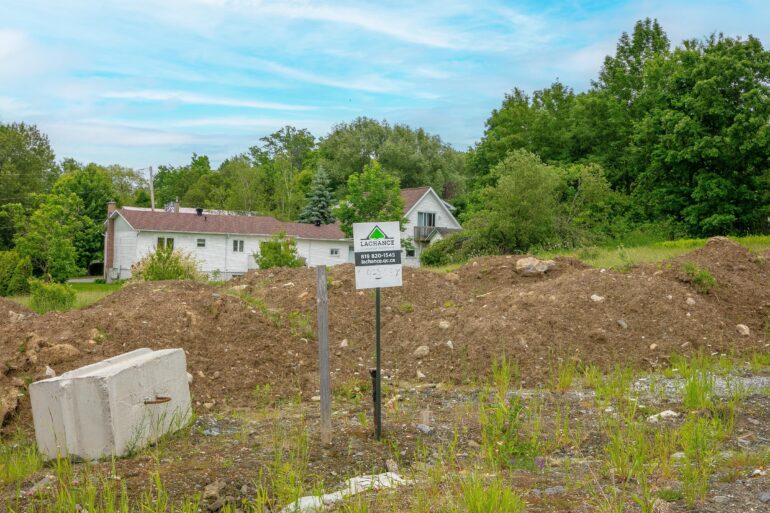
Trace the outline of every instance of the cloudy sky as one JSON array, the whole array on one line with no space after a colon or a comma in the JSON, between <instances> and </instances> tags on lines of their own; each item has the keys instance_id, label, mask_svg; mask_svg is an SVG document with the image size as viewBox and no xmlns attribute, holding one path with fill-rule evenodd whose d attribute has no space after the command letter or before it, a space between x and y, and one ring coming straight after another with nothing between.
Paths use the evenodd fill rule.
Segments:
<instances>
[{"instance_id":1,"label":"cloudy sky","mask_svg":"<svg viewBox=\"0 0 770 513\"><path fill-rule=\"evenodd\" d=\"M691 0L609 1L532 0L511 2L476 0L431 0L391 2L216 0L110 1L0 0L0 122L23 121L37 124L49 136L58 157L140 167L188 162L192 152L209 155L214 164L257 143L259 138L287 124L310 129L317 137L326 134L332 125L362 115L422 127L462 150L482 136L485 119L515 85L528 91L550 85L556 78L578 90L585 90L622 32L631 30L635 21L646 16L658 18L674 43L719 31L732 36L753 34L770 46L770 2L765 0L699 1Z\"/></svg>"}]
</instances>

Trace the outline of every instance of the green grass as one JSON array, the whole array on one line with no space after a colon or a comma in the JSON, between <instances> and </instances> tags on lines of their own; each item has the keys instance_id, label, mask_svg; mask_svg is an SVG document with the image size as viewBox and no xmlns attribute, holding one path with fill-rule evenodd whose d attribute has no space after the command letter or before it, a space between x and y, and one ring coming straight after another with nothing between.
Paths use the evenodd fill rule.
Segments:
<instances>
[{"instance_id":1,"label":"green grass","mask_svg":"<svg viewBox=\"0 0 770 513\"><path fill-rule=\"evenodd\" d=\"M543 258L551 258L555 256L572 256L595 268L621 268L644 263L654 263L679 257L705 245L708 239L683 239L651 243L644 245L630 247L621 245L617 245L601 247L589 247L566 250L536 252L537 256ZM742 237L729 237L753 252L759 252L770 249L770 235L758 235Z\"/></svg>"},{"instance_id":2,"label":"green grass","mask_svg":"<svg viewBox=\"0 0 770 513\"><path fill-rule=\"evenodd\" d=\"M68 284L76 293L76 297L73 309L82 309L100 300L118 290L122 287L122 283L103 284L95 283L70 283ZM30 309L31 295L23 295L21 296L12 296L7 298Z\"/></svg>"}]
</instances>

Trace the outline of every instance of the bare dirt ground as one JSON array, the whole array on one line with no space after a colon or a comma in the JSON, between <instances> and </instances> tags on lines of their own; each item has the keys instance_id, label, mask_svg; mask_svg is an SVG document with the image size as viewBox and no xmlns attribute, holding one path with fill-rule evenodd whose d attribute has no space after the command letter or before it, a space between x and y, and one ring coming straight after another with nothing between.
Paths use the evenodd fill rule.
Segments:
<instances>
[{"instance_id":1,"label":"bare dirt ground","mask_svg":"<svg viewBox=\"0 0 770 513\"><path fill-rule=\"evenodd\" d=\"M372 441L368 385L374 338L374 294L355 289L352 265L342 265L329 269L331 363L337 432L332 446L310 445L308 476L332 488L351 475L383 470L385 459L397 457L402 467L419 469L430 464L457 434L456 457L474 459L480 443L477 396L494 360L504 354L517 362L523 388L541 393L545 412L569 410L568 418L586 434L580 445L566 439L555 444L545 472L515 471L508 476L526 498L529 511L592 511L583 485L593 479L583 462L599 457L606 443L590 393L554 394L546 391L564 361L608 372L619 365L647 373L668 367L672 355L725 354L737 360L768 351L770 320L770 255L755 255L727 239L714 238L704 247L674 261L636 267L623 272L590 268L573 259L557 258L556 268L540 277L523 277L515 272L516 257L483 257L449 273L404 268L404 287L383 290L383 353L388 425L388 443ZM146 489L151 473L160 472L174 497L196 492L219 477L226 481L229 494L247 499L260 469L268 468L277 448L276 433L290 433L293 426L307 426L313 440L317 424L317 355L315 343L315 270L300 268L256 271L221 287L187 282L134 283L86 309L38 316L0 301L0 383L5 435L20 432L31 437L31 416L25 391L27 383L44 377L47 366L59 373L140 347L158 348L183 347L187 355L193 401L200 417L185 436L174 437L137 456L116 461L116 469L132 491ZM756 499L760 489L770 491L768 477L747 478L751 469L740 467L736 479L713 479L713 494L729 496L727 502L705 501L699 511L762 511L770 508ZM747 434L753 448L770 444L768 397L754 393L739 409L735 440ZM681 268L688 261L712 273L718 286L701 293ZM430 418L431 434L414 429L427 414ZM553 434L558 420L549 414L546 419ZM681 502L671 502L671 511L687 511ZM16 497L9 486L2 498ZM95 468L109 473L110 462ZM663 407L653 400L648 408Z\"/></svg>"}]
</instances>

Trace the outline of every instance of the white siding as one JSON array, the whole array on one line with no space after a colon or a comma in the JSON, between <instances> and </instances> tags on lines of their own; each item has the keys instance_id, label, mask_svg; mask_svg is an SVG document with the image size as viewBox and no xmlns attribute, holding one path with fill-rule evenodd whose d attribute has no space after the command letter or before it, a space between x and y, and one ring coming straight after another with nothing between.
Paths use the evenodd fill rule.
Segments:
<instances>
[{"instance_id":1,"label":"white siding","mask_svg":"<svg viewBox=\"0 0 770 513\"><path fill-rule=\"evenodd\" d=\"M438 196L430 189L414 206L408 214L406 229L402 233L402 239L414 239L414 227L418 225L418 212L435 213L435 226L446 228L460 229L461 226L454 218ZM413 242L415 249L415 257L407 257L404 251L404 265L413 266L419 266L419 259L421 250L428 245L424 243Z\"/></svg>"},{"instance_id":2,"label":"white siding","mask_svg":"<svg viewBox=\"0 0 770 513\"><path fill-rule=\"evenodd\" d=\"M350 262L348 248L351 241L341 240L319 240L299 239L297 242L297 251L299 256L303 257L306 261L306 265L311 266L324 265L331 266ZM331 249L336 249L338 254L336 256L331 254Z\"/></svg>"},{"instance_id":3,"label":"white siding","mask_svg":"<svg viewBox=\"0 0 770 513\"><path fill-rule=\"evenodd\" d=\"M125 279L131 276L130 269L137 259L137 234L125 220L121 216L116 216L114 223L114 243L113 266L108 275L114 279Z\"/></svg>"}]
</instances>

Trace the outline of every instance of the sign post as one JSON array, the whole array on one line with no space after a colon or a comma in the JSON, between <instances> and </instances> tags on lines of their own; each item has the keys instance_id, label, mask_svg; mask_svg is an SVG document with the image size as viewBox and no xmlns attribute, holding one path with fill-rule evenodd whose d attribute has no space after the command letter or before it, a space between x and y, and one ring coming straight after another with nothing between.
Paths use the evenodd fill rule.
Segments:
<instances>
[{"instance_id":1,"label":"sign post","mask_svg":"<svg viewBox=\"0 0 770 513\"><path fill-rule=\"evenodd\" d=\"M375 368L372 372L375 425L375 433L377 440L381 438L382 432L381 361L380 312L380 288L402 286L400 226L398 222L375 222L373 223L354 223L353 228L356 284L357 289L375 288L375 330L376 336L375 345Z\"/></svg>"}]
</instances>

